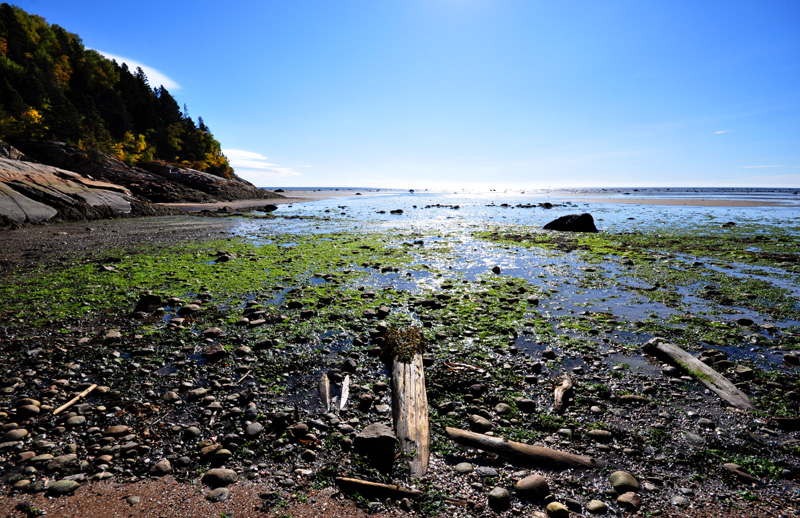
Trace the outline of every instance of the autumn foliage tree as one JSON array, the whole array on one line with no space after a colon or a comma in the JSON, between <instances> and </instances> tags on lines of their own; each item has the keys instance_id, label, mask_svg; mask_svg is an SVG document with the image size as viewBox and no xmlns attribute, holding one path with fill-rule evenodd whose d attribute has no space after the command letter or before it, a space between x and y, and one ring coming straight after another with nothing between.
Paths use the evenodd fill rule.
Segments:
<instances>
[{"instance_id":1,"label":"autumn foliage tree","mask_svg":"<svg viewBox=\"0 0 800 518\"><path fill-rule=\"evenodd\" d=\"M196 124L163 85L153 89L141 68L131 72L126 64L119 64L84 46L80 38L57 25L50 25L41 17L29 14L18 7L3 3L0 7L0 138L21 146L27 143L43 141L62 141L80 148L109 154L131 165L145 161L158 160L181 165L229 178L233 172L219 144L200 117Z\"/></svg>"}]
</instances>

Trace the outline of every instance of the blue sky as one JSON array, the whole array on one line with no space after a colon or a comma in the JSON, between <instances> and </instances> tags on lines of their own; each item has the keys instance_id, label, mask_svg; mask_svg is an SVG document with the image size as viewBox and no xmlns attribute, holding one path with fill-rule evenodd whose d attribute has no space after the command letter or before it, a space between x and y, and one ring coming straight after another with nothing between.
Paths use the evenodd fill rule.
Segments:
<instances>
[{"instance_id":1,"label":"blue sky","mask_svg":"<svg viewBox=\"0 0 800 518\"><path fill-rule=\"evenodd\" d=\"M369 186L411 188L601 187L608 186L800 186L800 1L649 1L426 0L242 1L215 2L199 0L118 2L66 0L26 0L15 4L79 35L87 47L147 68L152 87L163 83L194 118L202 115L240 175L261 186Z\"/></svg>"}]
</instances>

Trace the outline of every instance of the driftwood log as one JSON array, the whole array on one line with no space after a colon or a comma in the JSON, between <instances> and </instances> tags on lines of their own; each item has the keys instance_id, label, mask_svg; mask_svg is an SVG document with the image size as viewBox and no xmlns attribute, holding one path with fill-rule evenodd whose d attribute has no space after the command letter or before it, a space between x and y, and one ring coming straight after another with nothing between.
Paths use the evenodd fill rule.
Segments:
<instances>
[{"instance_id":1,"label":"driftwood log","mask_svg":"<svg viewBox=\"0 0 800 518\"><path fill-rule=\"evenodd\" d=\"M430 454L430 440L429 417L422 353L415 353L409 363L402 362L397 357L393 358L392 369L392 402L395 433L399 441L402 452L409 456L410 471L411 477L422 477L427 473Z\"/></svg>"},{"instance_id":2,"label":"driftwood log","mask_svg":"<svg viewBox=\"0 0 800 518\"><path fill-rule=\"evenodd\" d=\"M366 498L372 497L397 499L408 498L416 498L424 493L421 491L404 488L400 486L373 482L353 478L343 477L337 477L336 482L342 491L349 494L357 493Z\"/></svg>"},{"instance_id":3,"label":"driftwood log","mask_svg":"<svg viewBox=\"0 0 800 518\"><path fill-rule=\"evenodd\" d=\"M642 347L647 353L665 360L676 365L681 368L734 407L743 410L752 410L756 408L746 395L722 375L681 348L654 337Z\"/></svg>"},{"instance_id":4,"label":"driftwood log","mask_svg":"<svg viewBox=\"0 0 800 518\"><path fill-rule=\"evenodd\" d=\"M563 469L576 468L580 469L593 468L599 468L605 466L605 462L594 458L508 440L501 437L494 437L455 428L447 427L445 431L446 435L454 441L465 446L477 448L504 456L513 463L536 466L551 469Z\"/></svg>"},{"instance_id":5,"label":"driftwood log","mask_svg":"<svg viewBox=\"0 0 800 518\"><path fill-rule=\"evenodd\" d=\"M564 374L560 385L555 388L554 395L554 411L557 413L563 413L573 388L573 383L570 377L566 374Z\"/></svg>"}]
</instances>

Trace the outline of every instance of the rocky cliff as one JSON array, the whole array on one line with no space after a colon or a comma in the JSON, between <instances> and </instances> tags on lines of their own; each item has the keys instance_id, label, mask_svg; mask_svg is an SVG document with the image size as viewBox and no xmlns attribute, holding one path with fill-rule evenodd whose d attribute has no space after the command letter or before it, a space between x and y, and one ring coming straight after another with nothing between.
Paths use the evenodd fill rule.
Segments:
<instances>
[{"instance_id":1,"label":"rocky cliff","mask_svg":"<svg viewBox=\"0 0 800 518\"><path fill-rule=\"evenodd\" d=\"M280 195L260 189L237 177L226 179L198 171L160 163L147 163L147 169L129 166L115 159L105 156L90 157L79 150L58 143L40 144L25 149L26 154L0 141L0 225L5 227L62 220L88 220L113 217L166 214L170 212L155 203L208 202L280 198Z\"/></svg>"}]
</instances>

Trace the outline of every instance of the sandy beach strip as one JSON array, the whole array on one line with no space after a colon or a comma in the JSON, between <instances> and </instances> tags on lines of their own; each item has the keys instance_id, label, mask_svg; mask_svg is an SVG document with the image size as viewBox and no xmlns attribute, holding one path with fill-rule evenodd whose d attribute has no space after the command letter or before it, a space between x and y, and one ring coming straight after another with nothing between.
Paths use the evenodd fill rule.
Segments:
<instances>
[{"instance_id":1,"label":"sandy beach strip","mask_svg":"<svg viewBox=\"0 0 800 518\"><path fill-rule=\"evenodd\" d=\"M282 193L278 193L281 197L262 199L256 199L214 202L206 203L199 202L175 203L161 203L157 205L189 211L216 210L226 207L237 210L259 207L272 204L276 205L311 202L325 199L354 196L358 194L363 195L369 195L380 194L369 191L353 190L343 190L327 190L323 191L313 190L290 190Z\"/></svg>"},{"instance_id":2,"label":"sandy beach strip","mask_svg":"<svg viewBox=\"0 0 800 518\"><path fill-rule=\"evenodd\" d=\"M589 196L583 196L571 198L573 202L598 203L644 205L680 206L703 207L769 207L773 206L777 207L788 206L780 203L768 201L725 199L695 198L690 199L676 198L605 198L599 197Z\"/></svg>"}]
</instances>

